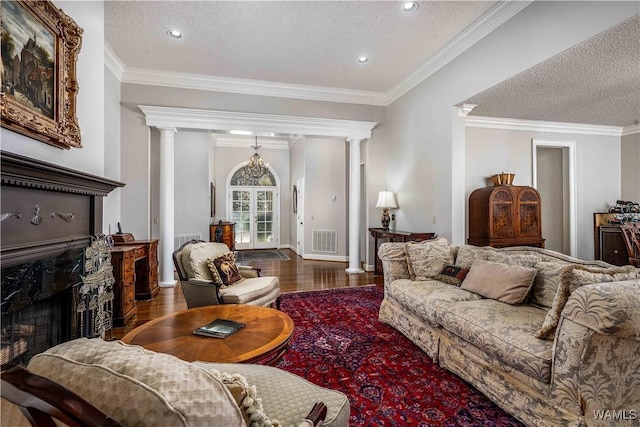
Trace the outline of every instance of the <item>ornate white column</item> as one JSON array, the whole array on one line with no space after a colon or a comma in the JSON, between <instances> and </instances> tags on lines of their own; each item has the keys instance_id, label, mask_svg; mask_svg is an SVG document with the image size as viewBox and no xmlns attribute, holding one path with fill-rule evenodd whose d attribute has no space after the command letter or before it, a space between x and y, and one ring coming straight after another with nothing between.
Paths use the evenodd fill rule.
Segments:
<instances>
[{"instance_id":1,"label":"ornate white column","mask_svg":"<svg viewBox=\"0 0 640 427\"><path fill-rule=\"evenodd\" d=\"M159 248L160 256L159 260L160 266L160 270L159 287L171 287L175 286L174 271L172 256L174 248L174 136L176 129L172 127L159 128L160 134L160 197L159 201L160 207L160 235Z\"/></svg>"},{"instance_id":2,"label":"ornate white column","mask_svg":"<svg viewBox=\"0 0 640 427\"><path fill-rule=\"evenodd\" d=\"M350 147L349 190L349 264L346 273L353 274L365 273L361 267L360 262L360 240L359 236L360 230L360 212L361 208L360 204L361 194L360 196L361 189L360 164L361 160L360 147L361 138L350 138L346 139L348 140Z\"/></svg>"}]
</instances>

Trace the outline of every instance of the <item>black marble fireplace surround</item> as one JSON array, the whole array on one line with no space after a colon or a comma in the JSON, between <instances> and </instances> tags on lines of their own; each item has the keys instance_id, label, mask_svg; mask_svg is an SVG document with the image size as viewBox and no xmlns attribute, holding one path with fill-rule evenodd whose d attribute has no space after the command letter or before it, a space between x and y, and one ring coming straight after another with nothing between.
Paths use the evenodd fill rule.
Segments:
<instances>
[{"instance_id":1,"label":"black marble fireplace surround","mask_svg":"<svg viewBox=\"0 0 640 427\"><path fill-rule=\"evenodd\" d=\"M1 331L0 362L3 368L18 363L26 364L33 355L60 343L83 335L76 311L78 292L84 273L84 249L91 244L91 236L102 232L102 198L122 183L6 152L0 151L0 170L1 180L0 205Z\"/></svg>"}]
</instances>

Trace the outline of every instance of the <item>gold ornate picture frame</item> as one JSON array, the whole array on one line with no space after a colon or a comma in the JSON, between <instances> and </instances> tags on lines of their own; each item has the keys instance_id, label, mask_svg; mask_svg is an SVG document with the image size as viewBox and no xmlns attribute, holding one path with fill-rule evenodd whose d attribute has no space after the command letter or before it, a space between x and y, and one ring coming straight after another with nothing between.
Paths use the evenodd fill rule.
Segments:
<instances>
[{"instance_id":1,"label":"gold ornate picture frame","mask_svg":"<svg viewBox=\"0 0 640 427\"><path fill-rule=\"evenodd\" d=\"M82 147L80 130L76 115L76 98L78 87L76 76L76 64L82 41L82 28L49 0L19 1L2 1L1 10L2 61L0 95L0 105L1 123L3 127L59 148Z\"/></svg>"}]
</instances>

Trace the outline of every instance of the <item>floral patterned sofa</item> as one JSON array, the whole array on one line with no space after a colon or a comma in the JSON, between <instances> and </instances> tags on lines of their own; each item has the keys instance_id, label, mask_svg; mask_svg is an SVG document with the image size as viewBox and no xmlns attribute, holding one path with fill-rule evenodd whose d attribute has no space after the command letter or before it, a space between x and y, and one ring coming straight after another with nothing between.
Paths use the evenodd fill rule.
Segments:
<instances>
[{"instance_id":1,"label":"floral patterned sofa","mask_svg":"<svg viewBox=\"0 0 640 427\"><path fill-rule=\"evenodd\" d=\"M640 425L640 281L635 267L615 267L600 261L584 261L548 250L526 247L496 249L466 245L451 247L444 238L418 243L384 243L378 249L383 265L385 295L379 311L379 320L399 330L443 367L465 379L506 411L529 426ZM519 294L514 299L513 288L509 282L512 272L521 273Z\"/></svg>"}]
</instances>

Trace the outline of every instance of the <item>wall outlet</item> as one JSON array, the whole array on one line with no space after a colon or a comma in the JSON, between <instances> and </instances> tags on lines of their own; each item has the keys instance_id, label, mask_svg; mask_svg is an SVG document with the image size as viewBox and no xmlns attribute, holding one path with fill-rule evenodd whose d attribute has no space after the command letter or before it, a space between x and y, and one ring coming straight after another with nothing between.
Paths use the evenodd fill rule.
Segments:
<instances>
[{"instance_id":1,"label":"wall outlet","mask_svg":"<svg viewBox=\"0 0 640 427\"><path fill-rule=\"evenodd\" d=\"M437 221L437 219L436 215L433 215L432 218L432 222L434 225Z\"/></svg>"},{"instance_id":2,"label":"wall outlet","mask_svg":"<svg viewBox=\"0 0 640 427\"><path fill-rule=\"evenodd\" d=\"M395 214L392 214L391 216L391 220L394 221L395 221Z\"/></svg>"}]
</instances>

